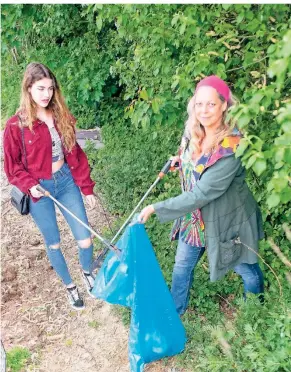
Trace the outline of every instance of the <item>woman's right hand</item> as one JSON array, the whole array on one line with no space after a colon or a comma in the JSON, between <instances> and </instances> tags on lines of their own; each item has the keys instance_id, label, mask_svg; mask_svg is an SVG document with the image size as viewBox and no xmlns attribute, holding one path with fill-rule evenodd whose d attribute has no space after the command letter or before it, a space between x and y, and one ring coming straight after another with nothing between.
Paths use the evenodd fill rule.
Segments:
<instances>
[{"instance_id":1,"label":"woman's right hand","mask_svg":"<svg viewBox=\"0 0 291 372\"><path fill-rule=\"evenodd\" d=\"M154 212L155 214L155 211L153 205L148 205L142 210L138 217L138 222L141 223L145 223Z\"/></svg>"},{"instance_id":2,"label":"woman's right hand","mask_svg":"<svg viewBox=\"0 0 291 372\"><path fill-rule=\"evenodd\" d=\"M174 156L169 159L172 161L171 164L171 168L172 168L174 169L170 171L174 171L178 170L178 167L175 167L175 165L178 161L180 164L180 156L179 155L175 156Z\"/></svg>"},{"instance_id":3,"label":"woman's right hand","mask_svg":"<svg viewBox=\"0 0 291 372\"><path fill-rule=\"evenodd\" d=\"M35 188L38 188L36 187L41 185L36 185L34 186L31 188L30 187L30 192L32 196L32 197L36 198L40 198L40 197L44 196L43 193L42 193Z\"/></svg>"}]
</instances>

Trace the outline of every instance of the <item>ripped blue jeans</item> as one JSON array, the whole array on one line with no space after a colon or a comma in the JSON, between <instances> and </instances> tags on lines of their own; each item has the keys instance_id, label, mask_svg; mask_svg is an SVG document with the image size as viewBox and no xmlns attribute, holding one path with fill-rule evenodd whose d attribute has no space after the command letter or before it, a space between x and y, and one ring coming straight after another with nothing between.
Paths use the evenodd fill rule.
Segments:
<instances>
[{"instance_id":1,"label":"ripped blue jeans","mask_svg":"<svg viewBox=\"0 0 291 372\"><path fill-rule=\"evenodd\" d=\"M43 236L45 242L48 257L52 266L60 277L65 285L69 285L73 282L71 277L64 257L60 249L49 248L60 243L60 234L56 217L55 203L48 197L42 197L35 203L30 200L30 213ZM52 178L48 180L40 180L40 185L50 192L52 196L65 206L69 210L85 223L88 224L88 221L82 197L79 189L75 183L68 166L65 162L60 170L52 174ZM77 241L86 239L91 237L90 232L64 210L60 206L60 209L72 232L74 237ZM79 248L79 261L84 271L89 271L93 256L93 244L88 248Z\"/></svg>"},{"instance_id":2,"label":"ripped blue jeans","mask_svg":"<svg viewBox=\"0 0 291 372\"><path fill-rule=\"evenodd\" d=\"M189 300L190 288L192 287L194 276L194 272L195 268L205 251L205 247L194 247L185 243L179 238L172 278L172 286L171 291L176 307L177 312L181 315L186 311ZM243 263L234 267L234 271L242 278L244 286L244 298L247 291L256 294L264 293L263 275L258 263L252 264Z\"/></svg>"}]
</instances>

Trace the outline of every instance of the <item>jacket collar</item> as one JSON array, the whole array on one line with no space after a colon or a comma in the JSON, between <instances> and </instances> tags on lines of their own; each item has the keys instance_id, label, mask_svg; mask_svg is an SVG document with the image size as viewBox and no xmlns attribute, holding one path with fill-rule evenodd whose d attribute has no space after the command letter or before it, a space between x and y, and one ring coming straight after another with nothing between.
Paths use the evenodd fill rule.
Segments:
<instances>
[{"instance_id":1,"label":"jacket collar","mask_svg":"<svg viewBox=\"0 0 291 372\"><path fill-rule=\"evenodd\" d=\"M196 164L194 172L195 174L195 178L198 180L202 175L205 170L216 163L220 159L235 154L241 138L241 133L235 128L232 133L228 136L223 139L223 140L218 146L208 157L204 155L200 158Z\"/></svg>"},{"instance_id":2,"label":"jacket collar","mask_svg":"<svg viewBox=\"0 0 291 372\"><path fill-rule=\"evenodd\" d=\"M207 167L211 166L217 162L221 158L235 154L241 138L241 134L236 128L229 136L225 137L218 147L211 155L207 163Z\"/></svg>"}]
</instances>

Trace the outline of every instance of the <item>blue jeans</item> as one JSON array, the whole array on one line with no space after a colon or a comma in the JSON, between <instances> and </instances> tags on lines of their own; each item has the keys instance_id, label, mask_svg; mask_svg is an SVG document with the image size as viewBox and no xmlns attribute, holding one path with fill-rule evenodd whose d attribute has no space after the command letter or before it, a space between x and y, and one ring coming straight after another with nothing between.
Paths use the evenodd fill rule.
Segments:
<instances>
[{"instance_id":1,"label":"blue jeans","mask_svg":"<svg viewBox=\"0 0 291 372\"><path fill-rule=\"evenodd\" d=\"M194 275L194 270L201 257L202 257L205 251L205 247L195 247L188 245L179 238L172 278L172 287L171 291L176 307L177 312L181 315L186 311L189 300L190 289L193 283ZM243 263L234 267L234 271L242 277L244 288L244 297L246 292L249 292L257 294L264 292L263 275L258 263L252 264Z\"/></svg>"},{"instance_id":2,"label":"blue jeans","mask_svg":"<svg viewBox=\"0 0 291 372\"><path fill-rule=\"evenodd\" d=\"M60 249L50 247L60 244L60 234L56 218L55 203L48 197L42 197L35 203L30 200L30 213L43 236L46 246L46 250L51 264L66 286L72 282L65 259ZM46 189L57 200L61 203L81 220L88 225L88 221L82 197L79 189L75 184L68 165L64 163L60 170L52 174L52 178L48 180L40 180L40 185ZM67 222L72 232L74 237L77 241L86 239L91 237L90 232L71 216L60 207L59 208ZM88 248L79 248L79 260L84 271L89 271L93 255L93 244Z\"/></svg>"}]
</instances>

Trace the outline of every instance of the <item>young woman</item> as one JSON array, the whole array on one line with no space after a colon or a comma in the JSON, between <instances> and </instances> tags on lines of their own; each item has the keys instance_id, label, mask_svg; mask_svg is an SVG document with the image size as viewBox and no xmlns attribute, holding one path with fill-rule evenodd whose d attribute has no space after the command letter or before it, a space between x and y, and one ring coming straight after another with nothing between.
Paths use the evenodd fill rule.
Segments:
<instances>
[{"instance_id":1,"label":"young woman","mask_svg":"<svg viewBox=\"0 0 291 372\"><path fill-rule=\"evenodd\" d=\"M16 186L22 191L30 195L30 213L43 236L46 246L48 257L53 267L65 285L71 305L76 309L84 309L84 303L76 286L71 277L65 260L60 248L60 235L56 218L55 206L52 200L37 190L37 186L40 185L84 222L89 224L80 190L92 209L95 205L95 197L93 193L94 183L90 177L90 170L87 157L76 141L75 126L76 120L70 113L62 96L59 85L53 73L45 66L39 63L30 63L27 67L23 78L20 107L15 115L10 118L7 122L4 134L4 169L10 183ZM82 276L89 295L94 283L94 278L89 272L93 254L93 246L90 232L68 214L60 208L78 244L79 250L79 258L82 269ZM23 148L21 126L23 130L26 157Z\"/></svg>"},{"instance_id":2,"label":"young woman","mask_svg":"<svg viewBox=\"0 0 291 372\"><path fill-rule=\"evenodd\" d=\"M235 152L240 140L240 134L226 119L227 112L233 101L229 87L224 81L215 76L208 76L197 85L196 90L188 105L188 119L186 123L186 128L178 155L173 158L172 166L179 160L182 189L183 193L176 197L145 207L139 215L139 221L145 223L152 213L156 213L159 220L165 222L176 219L172 232L172 239L179 239L172 279L172 294L179 314L183 314L186 310L189 299L189 294L193 281L195 267L207 248L211 281L215 281L232 269L242 277L245 292L260 294L264 292L263 275L257 261L258 242L263 236L261 215L257 205L245 181L245 171L239 159L235 157Z\"/></svg>"}]
</instances>

